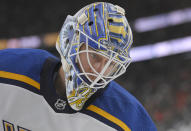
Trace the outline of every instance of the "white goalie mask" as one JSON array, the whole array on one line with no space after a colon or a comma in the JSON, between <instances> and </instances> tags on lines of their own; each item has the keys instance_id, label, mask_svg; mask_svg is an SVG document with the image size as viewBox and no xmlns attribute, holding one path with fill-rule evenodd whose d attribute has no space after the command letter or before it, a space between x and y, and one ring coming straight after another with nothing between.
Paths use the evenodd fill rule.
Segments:
<instances>
[{"instance_id":1,"label":"white goalie mask","mask_svg":"<svg viewBox=\"0 0 191 131\"><path fill-rule=\"evenodd\" d=\"M65 73L66 95L71 108L77 111L81 110L86 101L99 89L105 87L109 82L123 74L126 70L131 61L129 54L129 50L132 43L132 34L131 29L126 19L124 9L118 6L107 3L99 2L101 3L94 3L87 6L80 10L76 15L67 17L62 28L57 41L56 48L60 54L64 72Z\"/></svg>"}]
</instances>

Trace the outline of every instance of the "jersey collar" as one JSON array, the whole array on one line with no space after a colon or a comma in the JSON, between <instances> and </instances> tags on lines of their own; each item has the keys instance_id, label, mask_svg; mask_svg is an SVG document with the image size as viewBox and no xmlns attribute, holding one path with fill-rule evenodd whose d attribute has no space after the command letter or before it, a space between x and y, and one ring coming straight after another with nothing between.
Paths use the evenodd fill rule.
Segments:
<instances>
[{"instance_id":1,"label":"jersey collar","mask_svg":"<svg viewBox=\"0 0 191 131\"><path fill-rule=\"evenodd\" d=\"M41 86L40 90L43 96L47 102L54 111L58 113L75 113L78 111L73 110L69 105L66 96L60 96L56 93L56 89L54 86L54 82L55 72L56 74L61 66L61 63L59 59L50 57L49 59L48 57L44 64L42 69L40 81L40 86ZM94 94L91 97L85 104L81 111L85 110L94 100L102 94L107 87L106 88L100 89Z\"/></svg>"}]
</instances>

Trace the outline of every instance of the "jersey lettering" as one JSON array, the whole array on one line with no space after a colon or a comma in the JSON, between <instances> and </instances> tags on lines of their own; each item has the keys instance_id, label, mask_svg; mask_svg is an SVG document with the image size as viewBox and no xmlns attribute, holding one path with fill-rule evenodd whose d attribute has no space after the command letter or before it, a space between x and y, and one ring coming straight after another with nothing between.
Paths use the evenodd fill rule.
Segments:
<instances>
[{"instance_id":1,"label":"jersey lettering","mask_svg":"<svg viewBox=\"0 0 191 131\"><path fill-rule=\"evenodd\" d=\"M4 131L15 131L14 124L11 123L4 120L3 119L3 123ZM32 131L25 128L18 126L17 127L17 131Z\"/></svg>"},{"instance_id":2,"label":"jersey lettering","mask_svg":"<svg viewBox=\"0 0 191 131\"><path fill-rule=\"evenodd\" d=\"M19 126L17 126L18 130L19 131L32 131Z\"/></svg>"},{"instance_id":3,"label":"jersey lettering","mask_svg":"<svg viewBox=\"0 0 191 131\"><path fill-rule=\"evenodd\" d=\"M14 125L11 123L3 120L3 123L4 131L16 131L14 129Z\"/></svg>"}]
</instances>

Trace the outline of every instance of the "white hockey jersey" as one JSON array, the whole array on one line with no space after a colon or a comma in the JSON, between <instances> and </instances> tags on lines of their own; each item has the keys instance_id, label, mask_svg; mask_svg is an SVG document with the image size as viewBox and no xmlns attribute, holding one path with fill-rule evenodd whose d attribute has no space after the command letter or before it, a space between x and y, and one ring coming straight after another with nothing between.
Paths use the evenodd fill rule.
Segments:
<instances>
[{"instance_id":1,"label":"white hockey jersey","mask_svg":"<svg viewBox=\"0 0 191 131\"><path fill-rule=\"evenodd\" d=\"M111 82L105 89L102 89L95 93L87 102L82 110L78 112L74 111L68 104L66 98L57 95L54 86L54 74L59 68L61 64L58 58L45 51L37 49L8 49L4 50L0 50L0 131L112 131L116 130L135 131L156 131L156 127L147 113L139 102L129 93L115 82Z\"/></svg>"}]
</instances>

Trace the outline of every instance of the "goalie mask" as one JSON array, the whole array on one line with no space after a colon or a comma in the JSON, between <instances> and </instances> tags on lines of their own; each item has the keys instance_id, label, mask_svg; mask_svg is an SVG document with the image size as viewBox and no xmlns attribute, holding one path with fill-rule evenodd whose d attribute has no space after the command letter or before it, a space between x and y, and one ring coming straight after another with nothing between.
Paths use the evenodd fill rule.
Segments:
<instances>
[{"instance_id":1,"label":"goalie mask","mask_svg":"<svg viewBox=\"0 0 191 131\"><path fill-rule=\"evenodd\" d=\"M94 3L87 6L81 9L76 15L72 16L67 16L58 38L57 42L56 47L61 56L61 59L65 75L66 93L67 98L70 105L73 109L77 111L81 110L86 101L99 89L105 87L109 82L123 74L126 70L131 61L129 54L129 50L132 43L132 33L129 25L125 17L125 13L124 9L116 5L113 5L109 3L105 3Z\"/></svg>"}]
</instances>

